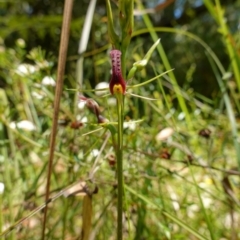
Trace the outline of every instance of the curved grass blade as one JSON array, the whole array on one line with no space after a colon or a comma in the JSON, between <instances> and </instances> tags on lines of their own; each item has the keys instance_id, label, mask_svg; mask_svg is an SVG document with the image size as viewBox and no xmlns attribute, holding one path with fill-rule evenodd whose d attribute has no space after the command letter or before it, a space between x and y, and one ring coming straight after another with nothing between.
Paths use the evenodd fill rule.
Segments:
<instances>
[{"instance_id":1,"label":"curved grass blade","mask_svg":"<svg viewBox=\"0 0 240 240\"><path fill-rule=\"evenodd\" d=\"M174 222L189 232L196 237L201 240L206 240L208 239L204 236L200 234L195 230L188 225L186 224L182 221L171 214L163 210L161 206L159 206L155 203L150 200L150 199L143 195L138 193L133 189L130 187L126 185L124 185L125 190L126 190L142 200L146 203L153 206L158 209L161 213Z\"/></svg>"}]
</instances>

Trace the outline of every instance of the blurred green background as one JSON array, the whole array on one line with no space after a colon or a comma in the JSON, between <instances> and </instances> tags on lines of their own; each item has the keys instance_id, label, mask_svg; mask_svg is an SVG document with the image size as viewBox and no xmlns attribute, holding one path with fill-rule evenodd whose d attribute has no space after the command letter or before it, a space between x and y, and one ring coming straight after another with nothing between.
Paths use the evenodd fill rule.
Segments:
<instances>
[{"instance_id":1,"label":"blurred green background","mask_svg":"<svg viewBox=\"0 0 240 240\"><path fill-rule=\"evenodd\" d=\"M6 47L14 47L17 38L23 38L26 42L26 47L27 51L35 47L40 46L48 55L58 56L63 8L63 1L59 1L55 0L51 1L19 1L0 1L0 21L1 25L0 32L0 36ZM158 33L171 64L175 71L179 83L184 89L191 88L200 93L210 98L217 98L219 90L204 51L199 44L184 37L169 33ZM155 13L149 14L155 27L172 27L192 32L207 43L215 52L226 69L229 67L229 60L224 49L222 39L217 33L218 27L201 0L176 0L165 8L158 10ZM77 57L78 44L86 13L89 1L75 1L74 6L68 57L69 58L67 71L74 76L75 72L75 61ZM102 47L108 43L108 37L107 33L105 1L99 0L97 4L87 51L93 51ZM238 13L240 2L237 0L227 0L223 2L226 11L227 21L234 38L233 40L239 45L239 13ZM93 55L87 58L84 67L85 78L89 80L92 86L96 85L99 81L107 80L104 74L104 66L97 67ZM139 52L146 52L153 43L148 33L132 39L129 62L133 61L134 51ZM166 1L143 1L142 2L146 8L151 9L156 8ZM135 23L135 30L142 28L144 25L140 12L136 12ZM5 82L4 75L0 80L0 86L4 86ZM95 57L105 59L105 52ZM93 68L94 72L88 70ZM190 73L190 78L186 75ZM152 60L154 63L154 56Z\"/></svg>"}]
</instances>

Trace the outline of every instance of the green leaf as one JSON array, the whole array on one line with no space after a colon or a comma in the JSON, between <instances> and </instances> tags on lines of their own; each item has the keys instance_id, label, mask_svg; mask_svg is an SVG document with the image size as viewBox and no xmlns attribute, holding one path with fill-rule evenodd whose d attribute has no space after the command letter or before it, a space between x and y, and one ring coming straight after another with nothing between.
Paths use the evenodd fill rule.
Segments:
<instances>
[{"instance_id":1,"label":"green leaf","mask_svg":"<svg viewBox=\"0 0 240 240\"><path fill-rule=\"evenodd\" d=\"M112 136L114 136L117 132L116 128L111 124L106 124L106 123L103 125L102 126L106 128L111 132Z\"/></svg>"}]
</instances>

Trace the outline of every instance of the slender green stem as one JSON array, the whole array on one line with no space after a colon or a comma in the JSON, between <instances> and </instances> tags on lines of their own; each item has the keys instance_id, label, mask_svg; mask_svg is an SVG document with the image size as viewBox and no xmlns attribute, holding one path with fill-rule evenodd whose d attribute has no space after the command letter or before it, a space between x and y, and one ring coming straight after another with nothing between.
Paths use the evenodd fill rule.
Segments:
<instances>
[{"instance_id":1,"label":"slender green stem","mask_svg":"<svg viewBox=\"0 0 240 240\"><path fill-rule=\"evenodd\" d=\"M123 223L122 225L123 205L123 96L121 95L117 95L117 101L118 121L118 138L117 157L117 174L118 188L118 192L117 211L118 216L117 219L117 238L118 240L122 240L122 231Z\"/></svg>"},{"instance_id":2,"label":"slender green stem","mask_svg":"<svg viewBox=\"0 0 240 240\"><path fill-rule=\"evenodd\" d=\"M197 195L200 202L201 209L201 213L202 212L204 217L210 234L211 240L215 240L214 229L213 231L214 225L213 227L213 222L211 222L210 215L207 211L204 205L201 195L199 187L194 175L193 170L189 163L188 162L188 166L190 170L190 171L193 181L193 182L196 187Z\"/></svg>"},{"instance_id":3,"label":"slender green stem","mask_svg":"<svg viewBox=\"0 0 240 240\"><path fill-rule=\"evenodd\" d=\"M220 1L219 0L215 0L215 4L211 1L203 0L205 1L203 1L208 10L219 26L218 32L222 35L223 39L223 44L224 42L229 57L232 68L232 70L234 74L238 88L239 92L240 90L240 75L239 62L239 58L236 50L236 46L234 45L234 41L231 32L229 31L229 27L226 20L225 13L224 9L223 9Z\"/></svg>"}]
</instances>

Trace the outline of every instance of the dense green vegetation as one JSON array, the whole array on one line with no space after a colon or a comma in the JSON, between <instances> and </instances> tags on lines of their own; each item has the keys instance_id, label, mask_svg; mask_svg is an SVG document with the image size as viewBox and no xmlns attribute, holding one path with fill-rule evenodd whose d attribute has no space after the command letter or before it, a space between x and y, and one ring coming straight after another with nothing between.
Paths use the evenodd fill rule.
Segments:
<instances>
[{"instance_id":1,"label":"dense green vegetation","mask_svg":"<svg viewBox=\"0 0 240 240\"><path fill-rule=\"evenodd\" d=\"M119 128L116 98L110 94L107 85L111 78L111 60L109 54L113 43L109 28L109 17L106 10L106 1L98 1L92 15L87 9L94 1L74 1L63 87L61 98L51 178L48 212L44 212L51 146L50 137L54 127L55 91L59 86L57 72L64 3L57 1L0 1L0 205L0 236L6 239L42 239L44 223L46 227L44 234L47 239L116 239L117 219L117 162L119 158L118 141L123 140L123 167L124 189L123 239L234 239L239 239L240 211L239 189L240 161L239 125L240 103L240 39L238 10L240 6L240 1L223 1L217 0L187 1L134 1L134 27L130 42L125 45L127 50L122 59L127 82L123 113L123 129ZM119 6L112 0L113 27L119 34L124 25L119 23ZM143 58L160 37L160 42L152 51L146 65L136 71L130 72ZM104 81L103 92L95 89ZM123 43L118 46L124 52ZM121 132L120 140L115 136Z\"/></svg>"}]
</instances>

